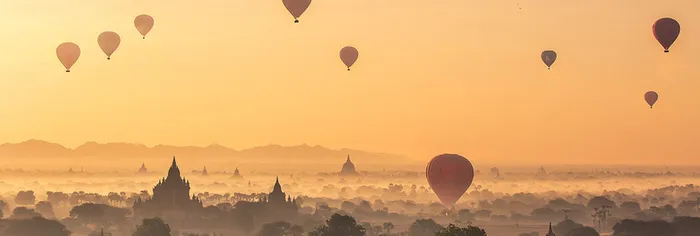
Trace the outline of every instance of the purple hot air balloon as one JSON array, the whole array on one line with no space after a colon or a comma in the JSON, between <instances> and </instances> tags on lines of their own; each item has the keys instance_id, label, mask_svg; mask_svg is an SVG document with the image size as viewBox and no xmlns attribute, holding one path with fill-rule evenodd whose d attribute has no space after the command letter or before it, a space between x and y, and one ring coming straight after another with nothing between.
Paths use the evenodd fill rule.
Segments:
<instances>
[{"instance_id":1,"label":"purple hot air balloon","mask_svg":"<svg viewBox=\"0 0 700 236\"><path fill-rule=\"evenodd\" d=\"M653 108L653 106L656 102L658 99L658 94L654 91L647 91L644 96L645 100L650 107L651 108Z\"/></svg>"},{"instance_id":2,"label":"purple hot air balloon","mask_svg":"<svg viewBox=\"0 0 700 236\"><path fill-rule=\"evenodd\" d=\"M557 56L556 52L552 50L546 50L541 53L541 57L542 61L546 64L548 69L550 69L552 65L556 60Z\"/></svg>"},{"instance_id":3,"label":"purple hot air balloon","mask_svg":"<svg viewBox=\"0 0 700 236\"><path fill-rule=\"evenodd\" d=\"M671 46L675 41L678 37L680 33L680 27L679 23L675 20L671 18L661 18L654 23L653 27L653 32L654 36L664 49L664 52L668 53Z\"/></svg>"}]
</instances>

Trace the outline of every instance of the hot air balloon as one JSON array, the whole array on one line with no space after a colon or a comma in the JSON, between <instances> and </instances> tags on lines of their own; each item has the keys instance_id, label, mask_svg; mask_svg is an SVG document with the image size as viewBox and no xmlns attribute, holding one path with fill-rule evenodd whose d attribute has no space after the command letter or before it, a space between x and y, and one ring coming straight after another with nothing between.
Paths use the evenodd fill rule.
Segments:
<instances>
[{"instance_id":1,"label":"hot air balloon","mask_svg":"<svg viewBox=\"0 0 700 236\"><path fill-rule=\"evenodd\" d=\"M466 191L472 183L474 176L474 170L472 165L468 159L456 154L443 154L435 157L429 162L426 168L426 177L430 186L436 194L445 207L452 207Z\"/></svg>"},{"instance_id":2,"label":"hot air balloon","mask_svg":"<svg viewBox=\"0 0 700 236\"><path fill-rule=\"evenodd\" d=\"M651 108L653 108L653 106L656 102L658 99L658 95L656 92L652 91L647 91L644 96L645 100L650 107Z\"/></svg>"},{"instance_id":3,"label":"hot air balloon","mask_svg":"<svg viewBox=\"0 0 700 236\"><path fill-rule=\"evenodd\" d=\"M348 71L350 71L350 67L357 61L359 54L358 50L355 48L351 46L345 46L347 47L343 47L340 51L340 57L342 61L346 66Z\"/></svg>"},{"instance_id":4,"label":"hot air balloon","mask_svg":"<svg viewBox=\"0 0 700 236\"><path fill-rule=\"evenodd\" d=\"M79 57L81 52L79 46L74 43L70 42L66 42L59 45L56 49L56 53L59 60L62 63L66 70L66 72L70 72L70 68L76 63Z\"/></svg>"},{"instance_id":5,"label":"hot air balloon","mask_svg":"<svg viewBox=\"0 0 700 236\"><path fill-rule=\"evenodd\" d=\"M678 37L680 33L680 27L679 23L675 20L671 18L661 18L655 22L652 28L654 36L657 40L664 48L664 52L668 53L670 47L675 41Z\"/></svg>"},{"instance_id":6,"label":"hot air balloon","mask_svg":"<svg viewBox=\"0 0 700 236\"><path fill-rule=\"evenodd\" d=\"M546 50L541 53L541 55L542 61L546 64L548 69L550 69L552 64L554 63L557 57L557 55L555 51L551 50Z\"/></svg>"},{"instance_id":7,"label":"hot air balloon","mask_svg":"<svg viewBox=\"0 0 700 236\"><path fill-rule=\"evenodd\" d=\"M103 52L107 55L107 59L110 60L111 56L116 50L120 44L121 40L120 41L120 36L116 33L111 31L107 31L102 33L98 36L98 43Z\"/></svg>"},{"instance_id":8,"label":"hot air balloon","mask_svg":"<svg viewBox=\"0 0 700 236\"><path fill-rule=\"evenodd\" d=\"M136 28L143 37L144 40L146 38L145 37L150 31L153 28L154 24L154 20L151 16L143 14L138 16L134 19L134 24Z\"/></svg>"},{"instance_id":9,"label":"hot air balloon","mask_svg":"<svg viewBox=\"0 0 700 236\"><path fill-rule=\"evenodd\" d=\"M311 0L282 0L283 3L285 7L289 12L295 19L294 23L298 23L299 22L298 18L302 15L309 6L311 2Z\"/></svg>"}]
</instances>

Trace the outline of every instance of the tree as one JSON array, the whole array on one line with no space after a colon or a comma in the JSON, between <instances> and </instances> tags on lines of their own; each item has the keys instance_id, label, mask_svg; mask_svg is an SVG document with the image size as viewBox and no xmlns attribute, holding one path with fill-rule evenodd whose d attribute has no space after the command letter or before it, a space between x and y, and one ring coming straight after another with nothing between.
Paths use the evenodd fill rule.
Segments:
<instances>
[{"instance_id":1,"label":"tree","mask_svg":"<svg viewBox=\"0 0 700 236\"><path fill-rule=\"evenodd\" d=\"M435 236L487 236L487 233L482 229L478 227L472 226L468 226L465 228L461 228L456 226L450 223L447 227L443 228L442 228L435 233Z\"/></svg>"},{"instance_id":2,"label":"tree","mask_svg":"<svg viewBox=\"0 0 700 236\"><path fill-rule=\"evenodd\" d=\"M14 219L30 219L36 217L41 217L41 215L37 213L32 209L31 209L24 207L18 207L14 209L13 210L13 214L11 218Z\"/></svg>"},{"instance_id":3,"label":"tree","mask_svg":"<svg viewBox=\"0 0 700 236\"><path fill-rule=\"evenodd\" d=\"M383 228L387 233L389 235L391 234L391 230L395 228L395 227L392 222L387 222L383 223Z\"/></svg>"},{"instance_id":4,"label":"tree","mask_svg":"<svg viewBox=\"0 0 700 236\"><path fill-rule=\"evenodd\" d=\"M668 220L669 220L676 216L677 214L677 212L675 208L671 205L666 205L662 207L660 207L652 206L649 210L654 213Z\"/></svg>"},{"instance_id":5,"label":"tree","mask_svg":"<svg viewBox=\"0 0 700 236\"><path fill-rule=\"evenodd\" d=\"M565 236L575 229L579 228L584 227L584 225L577 223L572 220L568 219L565 220L560 222L556 224L553 228L555 235L558 235Z\"/></svg>"},{"instance_id":6,"label":"tree","mask_svg":"<svg viewBox=\"0 0 700 236\"><path fill-rule=\"evenodd\" d=\"M149 219L144 219L141 225L138 226L136 230L131 236L170 236L171 229L170 229L169 225L165 223L162 219L158 218L153 218Z\"/></svg>"},{"instance_id":7,"label":"tree","mask_svg":"<svg viewBox=\"0 0 700 236\"><path fill-rule=\"evenodd\" d=\"M66 227L57 221L53 220L48 220L42 217L35 217L30 219L8 220L7 225L4 230L0 228L0 235L7 236L70 236L71 232L66 229Z\"/></svg>"},{"instance_id":8,"label":"tree","mask_svg":"<svg viewBox=\"0 0 700 236\"><path fill-rule=\"evenodd\" d=\"M566 236L600 236L600 234L594 229L590 227L579 227L581 228L577 228L569 232Z\"/></svg>"},{"instance_id":9,"label":"tree","mask_svg":"<svg viewBox=\"0 0 700 236\"><path fill-rule=\"evenodd\" d=\"M36 200L36 198L33 191L29 190L30 191L19 191L15 198L15 203L18 205L34 205Z\"/></svg>"},{"instance_id":10,"label":"tree","mask_svg":"<svg viewBox=\"0 0 700 236\"><path fill-rule=\"evenodd\" d=\"M9 205L8 203L3 200L0 200L0 213L8 213L8 216L10 212ZM1 216L0 216L1 219L3 217Z\"/></svg>"},{"instance_id":11,"label":"tree","mask_svg":"<svg viewBox=\"0 0 700 236\"><path fill-rule=\"evenodd\" d=\"M35 207L35 211L43 216L43 217L48 218L55 218L53 207L51 203L47 201L41 201L37 203Z\"/></svg>"},{"instance_id":12,"label":"tree","mask_svg":"<svg viewBox=\"0 0 700 236\"><path fill-rule=\"evenodd\" d=\"M434 236L436 232L438 232L441 228L441 226L437 224L434 220L430 219L417 219L416 221L409 226L409 231L410 235L415 236Z\"/></svg>"},{"instance_id":13,"label":"tree","mask_svg":"<svg viewBox=\"0 0 700 236\"><path fill-rule=\"evenodd\" d=\"M359 224L365 229L365 236L379 236L382 231L382 229L380 226L378 231L376 228L369 223L367 222L363 222Z\"/></svg>"},{"instance_id":14,"label":"tree","mask_svg":"<svg viewBox=\"0 0 700 236\"><path fill-rule=\"evenodd\" d=\"M616 207L616 203L614 201L610 200L604 196L598 196L590 199L587 205L589 209L590 208L600 208L603 206L605 206Z\"/></svg>"},{"instance_id":15,"label":"tree","mask_svg":"<svg viewBox=\"0 0 700 236\"><path fill-rule=\"evenodd\" d=\"M674 229L670 223L666 221L661 220L649 221L641 221L626 219L618 223L613 226L614 236L674 236Z\"/></svg>"},{"instance_id":16,"label":"tree","mask_svg":"<svg viewBox=\"0 0 700 236\"><path fill-rule=\"evenodd\" d=\"M336 213L331 216L331 218L326 221L326 225L319 226L313 231L309 233L309 236L365 236L365 230L362 226L358 225L356 221L353 217L345 215L341 215Z\"/></svg>"},{"instance_id":17,"label":"tree","mask_svg":"<svg viewBox=\"0 0 700 236\"><path fill-rule=\"evenodd\" d=\"M681 217L677 217L673 219L672 225L675 232L675 236L695 236L700 230L700 217L691 217L683 216Z\"/></svg>"},{"instance_id":18,"label":"tree","mask_svg":"<svg viewBox=\"0 0 700 236\"><path fill-rule=\"evenodd\" d=\"M108 205L102 204L85 203L81 205L73 207L69 213L70 217L80 222L85 225L90 224L95 224L107 227L114 224L120 224L124 222L126 218L130 211L126 209L114 207Z\"/></svg>"},{"instance_id":19,"label":"tree","mask_svg":"<svg viewBox=\"0 0 700 236\"><path fill-rule=\"evenodd\" d=\"M471 221L475 219L474 213L473 215L468 209L460 209L458 212L458 219L462 220L463 221Z\"/></svg>"},{"instance_id":20,"label":"tree","mask_svg":"<svg viewBox=\"0 0 700 236\"><path fill-rule=\"evenodd\" d=\"M487 209L483 209L476 211L474 214L475 217L481 219L489 219L491 217L492 211L486 210Z\"/></svg>"},{"instance_id":21,"label":"tree","mask_svg":"<svg viewBox=\"0 0 700 236\"><path fill-rule=\"evenodd\" d=\"M558 218L560 219L560 214L559 214L555 211L553 209L546 207L542 207L544 208L538 208L533 210L530 215L535 219L543 221L551 221Z\"/></svg>"},{"instance_id":22,"label":"tree","mask_svg":"<svg viewBox=\"0 0 700 236\"><path fill-rule=\"evenodd\" d=\"M300 226L296 225L292 225L287 222L280 221L278 222L264 224L258 234L258 236L303 236L303 230Z\"/></svg>"},{"instance_id":23,"label":"tree","mask_svg":"<svg viewBox=\"0 0 700 236\"><path fill-rule=\"evenodd\" d=\"M631 201L627 201L629 202L623 202L620 206L621 208L631 212L636 212L641 210L641 206L639 203Z\"/></svg>"}]
</instances>

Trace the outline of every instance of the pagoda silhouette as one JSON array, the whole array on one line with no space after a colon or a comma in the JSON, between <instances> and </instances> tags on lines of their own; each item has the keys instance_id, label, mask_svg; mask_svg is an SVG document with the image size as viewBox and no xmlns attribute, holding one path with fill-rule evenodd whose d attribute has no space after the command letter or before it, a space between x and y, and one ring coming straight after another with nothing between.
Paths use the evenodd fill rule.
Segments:
<instances>
[{"instance_id":1,"label":"pagoda silhouette","mask_svg":"<svg viewBox=\"0 0 700 236\"><path fill-rule=\"evenodd\" d=\"M153 189L153 196L149 199L142 199L138 198L135 202L133 207L135 213L154 215L159 215L166 211L175 210L180 210L186 212L195 211L203 208L202 201L195 197L194 195L190 196L190 182L180 175L180 170L176 162L175 157L173 157L172 163L169 169L167 177L160 180Z\"/></svg>"},{"instance_id":2,"label":"pagoda silhouette","mask_svg":"<svg viewBox=\"0 0 700 236\"><path fill-rule=\"evenodd\" d=\"M142 163L142 165L138 171L137 173L147 173L148 171L145 165L145 163Z\"/></svg>"},{"instance_id":3,"label":"pagoda silhouette","mask_svg":"<svg viewBox=\"0 0 700 236\"><path fill-rule=\"evenodd\" d=\"M343 165L341 170L339 174L345 176L356 175L358 174L355 168L355 166L350 159L350 155L348 155L347 158L346 162Z\"/></svg>"}]
</instances>

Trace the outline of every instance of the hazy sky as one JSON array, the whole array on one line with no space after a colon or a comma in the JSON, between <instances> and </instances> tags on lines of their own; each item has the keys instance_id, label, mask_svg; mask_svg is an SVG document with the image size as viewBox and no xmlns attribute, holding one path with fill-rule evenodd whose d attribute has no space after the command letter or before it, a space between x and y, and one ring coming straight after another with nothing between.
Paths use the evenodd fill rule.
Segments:
<instances>
[{"instance_id":1,"label":"hazy sky","mask_svg":"<svg viewBox=\"0 0 700 236\"><path fill-rule=\"evenodd\" d=\"M131 0L109 1L79 0L0 0L0 128L0 142L18 142L33 138L56 142L72 148L87 141L187 145L207 145L215 143L237 148L271 144L294 145L303 143L397 153L425 160L440 153L459 153L478 163L700 164L700 123L700 21L698 1L620 0L511 0L495 1L455 0L433 1L397 0L315 0L296 25L279 0L252 1L234 0ZM681 23L681 35L667 55L652 36L651 27L655 19L671 15ZM71 73L65 73L55 54L55 47L66 41L76 42L83 52ZM123 43L108 62L97 44L97 36L105 30L120 33ZM141 13L153 15L156 25L144 41L133 26L133 18ZM337 53L346 44L359 48L360 56L352 71L347 73ZM541 50L555 49L559 56L550 72L540 60ZM654 109L650 110L642 98L651 88L661 95Z\"/></svg>"}]
</instances>

